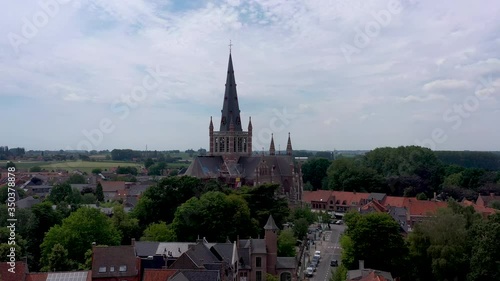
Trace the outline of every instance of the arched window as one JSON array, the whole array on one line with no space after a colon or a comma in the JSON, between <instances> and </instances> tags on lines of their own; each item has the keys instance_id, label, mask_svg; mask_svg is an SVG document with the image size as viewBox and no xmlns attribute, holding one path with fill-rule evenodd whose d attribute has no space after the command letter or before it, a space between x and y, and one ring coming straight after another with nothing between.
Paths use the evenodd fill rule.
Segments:
<instances>
[{"instance_id":1,"label":"arched window","mask_svg":"<svg viewBox=\"0 0 500 281\"><path fill-rule=\"evenodd\" d=\"M292 276L290 272L282 272L280 275L280 281L290 281L292 280Z\"/></svg>"}]
</instances>

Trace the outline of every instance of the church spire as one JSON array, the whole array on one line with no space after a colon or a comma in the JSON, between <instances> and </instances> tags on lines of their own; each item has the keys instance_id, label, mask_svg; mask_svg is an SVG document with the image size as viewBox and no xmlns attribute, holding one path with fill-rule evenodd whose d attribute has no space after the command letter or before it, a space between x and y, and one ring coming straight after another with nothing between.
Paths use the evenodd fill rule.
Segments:
<instances>
[{"instance_id":1,"label":"church spire","mask_svg":"<svg viewBox=\"0 0 500 281\"><path fill-rule=\"evenodd\" d=\"M239 132L243 131L242 130L239 105L237 95L236 85L233 66L231 52L229 55L228 69L225 87L225 91L223 104L221 121L220 132L229 131L229 127L232 121L233 122L235 131Z\"/></svg>"},{"instance_id":2,"label":"church spire","mask_svg":"<svg viewBox=\"0 0 500 281\"><path fill-rule=\"evenodd\" d=\"M275 147L274 143L273 134L271 136L270 151L269 150L270 155L275 155Z\"/></svg>"},{"instance_id":3,"label":"church spire","mask_svg":"<svg viewBox=\"0 0 500 281\"><path fill-rule=\"evenodd\" d=\"M291 142L290 133L288 133L288 138L287 147L286 152L287 150L287 155L290 155L291 157L292 153L292 147Z\"/></svg>"}]
</instances>

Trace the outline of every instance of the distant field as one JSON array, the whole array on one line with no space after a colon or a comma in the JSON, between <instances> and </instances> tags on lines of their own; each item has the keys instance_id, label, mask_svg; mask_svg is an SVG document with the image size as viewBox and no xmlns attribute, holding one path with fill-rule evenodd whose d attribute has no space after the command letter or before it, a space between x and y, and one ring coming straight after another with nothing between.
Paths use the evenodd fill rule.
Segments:
<instances>
[{"instance_id":1,"label":"distant field","mask_svg":"<svg viewBox=\"0 0 500 281\"><path fill-rule=\"evenodd\" d=\"M48 162L22 161L20 162L15 162L16 167L19 169L28 169L35 166L39 166L43 169L50 171L52 170L61 169L70 171L74 170L78 170L89 173L95 168L99 168L103 170L108 169L119 166L132 166L138 168L142 165L134 162L107 161L60 161ZM5 166L6 161L1 161L0 165Z\"/></svg>"}]
</instances>

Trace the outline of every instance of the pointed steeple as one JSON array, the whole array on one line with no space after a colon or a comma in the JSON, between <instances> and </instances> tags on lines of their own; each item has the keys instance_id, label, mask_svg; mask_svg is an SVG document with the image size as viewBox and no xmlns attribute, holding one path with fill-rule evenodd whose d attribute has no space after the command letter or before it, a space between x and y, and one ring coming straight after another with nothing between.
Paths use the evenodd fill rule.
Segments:
<instances>
[{"instance_id":1,"label":"pointed steeple","mask_svg":"<svg viewBox=\"0 0 500 281\"><path fill-rule=\"evenodd\" d=\"M210 118L209 130L212 131L213 131L214 128L212 120L212 115Z\"/></svg>"},{"instance_id":2,"label":"pointed steeple","mask_svg":"<svg viewBox=\"0 0 500 281\"><path fill-rule=\"evenodd\" d=\"M277 227L273 218L272 215L270 215L266 224L264 227L265 230L279 230L279 228Z\"/></svg>"},{"instance_id":3,"label":"pointed steeple","mask_svg":"<svg viewBox=\"0 0 500 281\"><path fill-rule=\"evenodd\" d=\"M290 155L291 157L292 153L292 146L291 142L290 133L288 133L288 138L287 147L286 152L287 150L287 155Z\"/></svg>"},{"instance_id":4,"label":"pointed steeple","mask_svg":"<svg viewBox=\"0 0 500 281\"><path fill-rule=\"evenodd\" d=\"M251 120L251 117L249 117L248 131L250 131L248 132L252 131L253 128Z\"/></svg>"},{"instance_id":5,"label":"pointed steeple","mask_svg":"<svg viewBox=\"0 0 500 281\"><path fill-rule=\"evenodd\" d=\"M275 148L273 134L271 136L270 150L269 151L270 155L275 155Z\"/></svg>"},{"instance_id":6,"label":"pointed steeple","mask_svg":"<svg viewBox=\"0 0 500 281\"><path fill-rule=\"evenodd\" d=\"M229 131L229 127L232 121L234 123L235 131L241 132L242 130L239 105L237 95L236 85L233 66L231 53L230 52L229 57L227 76L225 87L225 91L223 104L221 121L220 132Z\"/></svg>"}]
</instances>

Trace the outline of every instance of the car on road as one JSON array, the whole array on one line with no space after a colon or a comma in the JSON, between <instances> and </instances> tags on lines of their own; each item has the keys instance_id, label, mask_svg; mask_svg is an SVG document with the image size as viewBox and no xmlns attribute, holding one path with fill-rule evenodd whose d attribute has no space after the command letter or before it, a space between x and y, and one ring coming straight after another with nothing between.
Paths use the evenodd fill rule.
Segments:
<instances>
[{"instance_id":1,"label":"car on road","mask_svg":"<svg viewBox=\"0 0 500 281\"><path fill-rule=\"evenodd\" d=\"M314 269L312 267L308 267L305 271L305 276L308 277L313 277L314 273Z\"/></svg>"},{"instance_id":2,"label":"car on road","mask_svg":"<svg viewBox=\"0 0 500 281\"><path fill-rule=\"evenodd\" d=\"M330 265L330 266L335 267L339 266L338 265L338 261L336 260L331 260Z\"/></svg>"},{"instance_id":3,"label":"car on road","mask_svg":"<svg viewBox=\"0 0 500 281\"><path fill-rule=\"evenodd\" d=\"M312 269L315 271L316 271L318 264L315 262L311 261L311 262L308 267L314 268Z\"/></svg>"},{"instance_id":4,"label":"car on road","mask_svg":"<svg viewBox=\"0 0 500 281\"><path fill-rule=\"evenodd\" d=\"M341 220L339 220L335 222L335 224L340 225L344 224L343 223L343 221Z\"/></svg>"},{"instance_id":5,"label":"car on road","mask_svg":"<svg viewBox=\"0 0 500 281\"><path fill-rule=\"evenodd\" d=\"M314 257L313 255L312 261L318 264L319 264L320 258L320 256L315 255Z\"/></svg>"},{"instance_id":6,"label":"car on road","mask_svg":"<svg viewBox=\"0 0 500 281\"><path fill-rule=\"evenodd\" d=\"M317 255L320 256L321 255L321 251L315 251L315 254L313 255Z\"/></svg>"}]
</instances>

